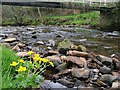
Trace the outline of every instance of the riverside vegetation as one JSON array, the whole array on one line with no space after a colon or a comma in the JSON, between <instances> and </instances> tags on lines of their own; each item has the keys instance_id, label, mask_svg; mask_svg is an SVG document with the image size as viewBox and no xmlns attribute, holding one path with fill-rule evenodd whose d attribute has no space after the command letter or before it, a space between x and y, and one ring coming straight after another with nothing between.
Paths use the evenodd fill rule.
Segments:
<instances>
[{"instance_id":1,"label":"riverside vegetation","mask_svg":"<svg viewBox=\"0 0 120 90\"><path fill-rule=\"evenodd\" d=\"M2 88L30 88L30 87L32 88L36 88L43 82L44 78L42 75L44 72L46 68L46 67L50 66L54 67L54 65L49 59L45 58L41 58L40 55L35 53L36 52L30 51L28 52L29 58L28 56L28 60L24 60L23 58L25 57L19 58L21 57L16 56L15 52L13 51L9 48L5 46L1 46L2 50L2 80L3 78Z\"/></svg>"},{"instance_id":2,"label":"riverside vegetation","mask_svg":"<svg viewBox=\"0 0 120 90\"><path fill-rule=\"evenodd\" d=\"M40 9L33 7L35 8L28 7L12 6L3 6L3 10L2 25L38 25L42 24L47 25L55 25L60 26L60 25L64 26L69 25L85 26L87 25L91 27L91 28L94 27L99 27L100 14L99 11L93 11L85 12L85 13L78 10L60 9L54 9L42 8L38 8Z\"/></svg>"}]
</instances>

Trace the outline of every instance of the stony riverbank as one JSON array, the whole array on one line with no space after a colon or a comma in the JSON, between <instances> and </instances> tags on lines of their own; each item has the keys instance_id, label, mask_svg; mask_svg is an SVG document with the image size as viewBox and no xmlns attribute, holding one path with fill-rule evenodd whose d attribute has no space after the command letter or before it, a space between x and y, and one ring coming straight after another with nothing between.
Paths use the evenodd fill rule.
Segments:
<instances>
[{"instance_id":1,"label":"stony riverbank","mask_svg":"<svg viewBox=\"0 0 120 90\"><path fill-rule=\"evenodd\" d=\"M117 88L119 84L120 77L119 76L120 62L119 49L119 44L115 44L120 42L117 42L116 41L120 39L119 32L107 33L102 32L98 31L84 30L80 29L80 30L73 28L52 27L48 27L44 26L44 27L40 26L36 27L26 27L22 26L24 27L5 27L1 28L0 33L0 40L1 44L6 45L11 47L11 49L15 50L18 56L22 56L27 57L27 51L32 50L42 55L41 56L49 59L54 63L55 67L53 68L49 67L45 73L44 74L45 78L56 82L57 82L57 84L50 81L45 81L40 87L45 89L56 88L92 88L99 87L103 89L110 88ZM106 43L94 41L92 43L88 40L91 38L98 38L99 36L99 39L103 39L103 41L109 38L110 38L111 42L113 40L117 40L115 41L116 43L109 46L112 46L107 48L107 44L111 44L108 41L106 45ZM95 49L101 45L105 45L100 48L106 48L104 52L107 53L107 50L111 52L106 56L104 53L100 53L102 49L99 49L96 53L94 49ZM115 45L113 46L118 48L117 49L113 48L112 45ZM89 49L89 47L93 47L91 46L95 47ZM110 51L112 49L113 52Z\"/></svg>"}]
</instances>

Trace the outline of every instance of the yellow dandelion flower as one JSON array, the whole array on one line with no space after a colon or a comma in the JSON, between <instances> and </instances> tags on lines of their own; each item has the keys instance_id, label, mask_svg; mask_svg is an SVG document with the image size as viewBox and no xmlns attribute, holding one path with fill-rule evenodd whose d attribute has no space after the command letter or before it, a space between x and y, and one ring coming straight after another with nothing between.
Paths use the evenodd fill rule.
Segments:
<instances>
[{"instance_id":1,"label":"yellow dandelion flower","mask_svg":"<svg viewBox=\"0 0 120 90\"><path fill-rule=\"evenodd\" d=\"M26 62L22 59L20 59L19 62L24 63Z\"/></svg>"},{"instance_id":2,"label":"yellow dandelion flower","mask_svg":"<svg viewBox=\"0 0 120 90\"><path fill-rule=\"evenodd\" d=\"M39 61L40 57L34 57L33 60L35 61Z\"/></svg>"},{"instance_id":3,"label":"yellow dandelion flower","mask_svg":"<svg viewBox=\"0 0 120 90\"><path fill-rule=\"evenodd\" d=\"M14 61L9 65L12 66L18 66L16 65L20 64Z\"/></svg>"},{"instance_id":4,"label":"yellow dandelion flower","mask_svg":"<svg viewBox=\"0 0 120 90\"><path fill-rule=\"evenodd\" d=\"M54 66L53 62L49 62L49 63L53 68Z\"/></svg>"},{"instance_id":5,"label":"yellow dandelion flower","mask_svg":"<svg viewBox=\"0 0 120 90\"><path fill-rule=\"evenodd\" d=\"M27 70L27 68L22 66L20 66L17 71L19 72L23 72Z\"/></svg>"},{"instance_id":6,"label":"yellow dandelion flower","mask_svg":"<svg viewBox=\"0 0 120 90\"><path fill-rule=\"evenodd\" d=\"M42 61L45 63L50 62L49 59L45 58L42 58Z\"/></svg>"},{"instance_id":7,"label":"yellow dandelion flower","mask_svg":"<svg viewBox=\"0 0 120 90\"><path fill-rule=\"evenodd\" d=\"M35 54L34 57L40 57L40 55L39 54Z\"/></svg>"},{"instance_id":8,"label":"yellow dandelion flower","mask_svg":"<svg viewBox=\"0 0 120 90\"><path fill-rule=\"evenodd\" d=\"M33 51L29 51L28 54L31 55L35 53Z\"/></svg>"}]
</instances>

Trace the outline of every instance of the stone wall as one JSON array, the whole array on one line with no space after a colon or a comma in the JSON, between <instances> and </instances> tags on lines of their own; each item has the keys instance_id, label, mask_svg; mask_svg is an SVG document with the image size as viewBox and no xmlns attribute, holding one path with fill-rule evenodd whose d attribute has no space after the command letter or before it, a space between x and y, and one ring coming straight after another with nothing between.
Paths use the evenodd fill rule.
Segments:
<instances>
[{"instance_id":1,"label":"stone wall","mask_svg":"<svg viewBox=\"0 0 120 90\"><path fill-rule=\"evenodd\" d=\"M118 6L118 3L116 7L112 9L107 9L109 10L105 9L100 11L101 19L100 18L100 23L101 27L100 25L102 31L120 31L120 1Z\"/></svg>"}]
</instances>

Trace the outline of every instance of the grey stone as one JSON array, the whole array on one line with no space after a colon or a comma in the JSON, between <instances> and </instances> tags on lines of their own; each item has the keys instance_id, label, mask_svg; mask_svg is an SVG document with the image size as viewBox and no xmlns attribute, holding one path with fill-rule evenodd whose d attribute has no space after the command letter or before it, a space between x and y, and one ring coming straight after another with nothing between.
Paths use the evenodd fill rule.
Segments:
<instances>
[{"instance_id":1,"label":"grey stone","mask_svg":"<svg viewBox=\"0 0 120 90\"><path fill-rule=\"evenodd\" d=\"M116 79L116 77L111 75L112 74L105 74L101 76L100 79L102 81L107 84L107 85L112 86L113 81L117 80Z\"/></svg>"},{"instance_id":2,"label":"grey stone","mask_svg":"<svg viewBox=\"0 0 120 90\"><path fill-rule=\"evenodd\" d=\"M111 73L111 69L105 66L101 67L100 68L100 73L105 74L110 74Z\"/></svg>"},{"instance_id":3,"label":"grey stone","mask_svg":"<svg viewBox=\"0 0 120 90\"><path fill-rule=\"evenodd\" d=\"M81 78L88 79L89 77L90 71L88 69L82 68L73 68L71 72L72 72L72 76L76 77L77 78Z\"/></svg>"}]
</instances>

